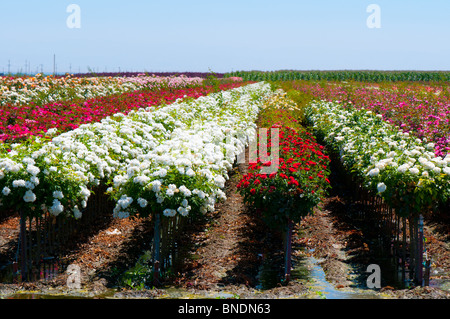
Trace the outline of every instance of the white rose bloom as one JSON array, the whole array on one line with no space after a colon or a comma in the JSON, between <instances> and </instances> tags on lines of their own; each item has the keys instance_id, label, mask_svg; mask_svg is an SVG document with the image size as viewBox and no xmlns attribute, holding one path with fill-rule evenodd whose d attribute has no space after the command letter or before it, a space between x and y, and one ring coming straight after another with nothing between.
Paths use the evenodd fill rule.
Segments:
<instances>
[{"instance_id":1,"label":"white rose bloom","mask_svg":"<svg viewBox=\"0 0 450 319\"><path fill-rule=\"evenodd\" d=\"M148 201L147 200L142 198L138 198L137 201L137 202L140 206L140 207L144 208L148 205Z\"/></svg>"},{"instance_id":2,"label":"white rose bloom","mask_svg":"<svg viewBox=\"0 0 450 319\"><path fill-rule=\"evenodd\" d=\"M77 205L76 204L72 210L74 214L75 219L80 219L82 216L82 214Z\"/></svg>"},{"instance_id":3,"label":"white rose bloom","mask_svg":"<svg viewBox=\"0 0 450 319\"><path fill-rule=\"evenodd\" d=\"M23 197L24 201L27 202L34 202L36 200L36 196L31 190L27 190L29 191L26 191L24 196Z\"/></svg>"},{"instance_id":4,"label":"white rose bloom","mask_svg":"<svg viewBox=\"0 0 450 319\"><path fill-rule=\"evenodd\" d=\"M54 191L53 193L53 197L57 199L61 199L65 197L64 196L62 192L60 191Z\"/></svg>"},{"instance_id":5,"label":"white rose bloom","mask_svg":"<svg viewBox=\"0 0 450 319\"><path fill-rule=\"evenodd\" d=\"M81 191L81 195L85 198L88 198L90 196L91 192L86 187L82 186L80 186Z\"/></svg>"},{"instance_id":6,"label":"white rose bloom","mask_svg":"<svg viewBox=\"0 0 450 319\"><path fill-rule=\"evenodd\" d=\"M142 175L138 175L140 176L136 176L133 180L134 183L139 184L143 186L147 184L150 180L150 177Z\"/></svg>"},{"instance_id":7,"label":"white rose bloom","mask_svg":"<svg viewBox=\"0 0 450 319\"><path fill-rule=\"evenodd\" d=\"M14 173L18 173L23 166L20 164L15 164L17 165L13 165L12 168L11 166L9 170Z\"/></svg>"},{"instance_id":8,"label":"white rose bloom","mask_svg":"<svg viewBox=\"0 0 450 319\"><path fill-rule=\"evenodd\" d=\"M28 164L34 165L35 163L34 159L29 157L25 157L22 161L23 163Z\"/></svg>"},{"instance_id":9,"label":"white rose bloom","mask_svg":"<svg viewBox=\"0 0 450 319\"><path fill-rule=\"evenodd\" d=\"M429 161L427 159L423 157L419 157L418 160L420 164L424 165Z\"/></svg>"},{"instance_id":10,"label":"white rose bloom","mask_svg":"<svg viewBox=\"0 0 450 319\"><path fill-rule=\"evenodd\" d=\"M126 195L122 195L122 196L117 202L117 203L122 209L126 209L133 201L133 198Z\"/></svg>"},{"instance_id":11,"label":"white rose bloom","mask_svg":"<svg viewBox=\"0 0 450 319\"><path fill-rule=\"evenodd\" d=\"M195 189L191 192L194 194L198 196L199 198L203 199L207 196L206 195L203 191L196 189Z\"/></svg>"},{"instance_id":12,"label":"white rose bloom","mask_svg":"<svg viewBox=\"0 0 450 319\"><path fill-rule=\"evenodd\" d=\"M153 192L158 193L160 190L161 185L162 185L161 181L157 180L152 181L149 185L151 186Z\"/></svg>"},{"instance_id":13,"label":"white rose bloom","mask_svg":"<svg viewBox=\"0 0 450 319\"><path fill-rule=\"evenodd\" d=\"M33 190L35 188L35 184L30 181L26 181L25 185L25 189L26 188L30 190Z\"/></svg>"},{"instance_id":14,"label":"white rose bloom","mask_svg":"<svg viewBox=\"0 0 450 319\"><path fill-rule=\"evenodd\" d=\"M169 217L174 217L176 215L177 211L173 209L165 209L163 212L164 216Z\"/></svg>"},{"instance_id":15,"label":"white rose bloom","mask_svg":"<svg viewBox=\"0 0 450 319\"><path fill-rule=\"evenodd\" d=\"M48 129L46 133L48 135L52 135L56 133L57 132L57 128L50 128L52 129Z\"/></svg>"},{"instance_id":16,"label":"white rose bloom","mask_svg":"<svg viewBox=\"0 0 450 319\"><path fill-rule=\"evenodd\" d=\"M32 164L28 164L27 168L27 172L34 176L36 176L40 171L40 169L34 165Z\"/></svg>"},{"instance_id":17,"label":"white rose bloom","mask_svg":"<svg viewBox=\"0 0 450 319\"><path fill-rule=\"evenodd\" d=\"M225 184L225 179L221 176L219 175L215 177L214 180L215 183L218 187L223 188Z\"/></svg>"},{"instance_id":18,"label":"white rose bloom","mask_svg":"<svg viewBox=\"0 0 450 319\"><path fill-rule=\"evenodd\" d=\"M449 152L443 160L447 165L450 165L450 154Z\"/></svg>"},{"instance_id":19,"label":"white rose bloom","mask_svg":"<svg viewBox=\"0 0 450 319\"><path fill-rule=\"evenodd\" d=\"M191 192L188 188L183 185L179 187L180 192L186 197L187 197L191 196Z\"/></svg>"},{"instance_id":20,"label":"white rose bloom","mask_svg":"<svg viewBox=\"0 0 450 319\"><path fill-rule=\"evenodd\" d=\"M218 199L225 200L227 199L225 192L223 192L223 191L219 189L219 191L218 189L216 193L218 198Z\"/></svg>"},{"instance_id":21,"label":"white rose bloom","mask_svg":"<svg viewBox=\"0 0 450 319\"><path fill-rule=\"evenodd\" d=\"M14 180L12 184L12 186L16 188L20 187L24 187L26 186L26 182L24 180L20 179L18 180Z\"/></svg>"},{"instance_id":22,"label":"white rose bloom","mask_svg":"<svg viewBox=\"0 0 450 319\"><path fill-rule=\"evenodd\" d=\"M2 191L2 194L6 196L7 196L9 195L11 191L10 188L9 188L5 186Z\"/></svg>"},{"instance_id":23,"label":"white rose bloom","mask_svg":"<svg viewBox=\"0 0 450 319\"><path fill-rule=\"evenodd\" d=\"M433 170L434 173L437 174L441 173L441 168L437 167L434 167Z\"/></svg>"},{"instance_id":24,"label":"white rose bloom","mask_svg":"<svg viewBox=\"0 0 450 319\"><path fill-rule=\"evenodd\" d=\"M175 193L173 189L168 188L166 191L166 195L170 197L172 197Z\"/></svg>"},{"instance_id":25,"label":"white rose bloom","mask_svg":"<svg viewBox=\"0 0 450 319\"><path fill-rule=\"evenodd\" d=\"M121 185L126 183L127 179L125 176L119 175L115 175L113 179L113 183L116 188L120 187Z\"/></svg>"},{"instance_id":26,"label":"white rose bloom","mask_svg":"<svg viewBox=\"0 0 450 319\"><path fill-rule=\"evenodd\" d=\"M39 185L39 178L35 176L33 176L30 178L30 182L31 182L35 185Z\"/></svg>"},{"instance_id":27,"label":"white rose bloom","mask_svg":"<svg viewBox=\"0 0 450 319\"><path fill-rule=\"evenodd\" d=\"M50 213L54 215L54 216L58 216L64 210L64 206L62 205L58 199L54 199L53 201L53 205L49 208Z\"/></svg>"},{"instance_id":28,"label":"white rose bloom","mask_svg":"<svg viewBox=\"0 0 450 319\"><path fill-rule=\"evenodd\" d=\"M371 170L368 172L368 175L372 177L377 176L380 172L381 171L377 168L375 168Z\"/></svg>"},{"instance_id":29,"label":"white rose bloom","mask_svg":"<svg viewBox=\"0 0 450 319\"><path fill-rule=\"evenodd\" d=\"M162 178L164 178L167 174L167 170L163 168L159 170L156 174L156 176L158 176Z\"/></svg>"},{"instance_id":30,"label":"white rose bloom","mask_svg":"<svg viewBox=\"0 0 450 319\"><path fill-rule=\"evenodd\" d=\"M431 170L435 170L433 169L437 166L433 165L435 164L429 161L427 161L423 164L427 169Z\"/></svg>"},{"instance_id":31,"label":"white rose bloom","mask_svg":"<svg viewBox=\"0 0 450 319\"><path fill-rule=\"evenodd\" d=\"M182 216L186 216L188 215L190 210L190 206L186 207L184 207L180 206L177 210Z\"/></svg>"},{"instance_id":32,"label":"white rose bloom","mask_svg":"<svg viewBox=\"0 0 450 319\"><path fill-rule=\"evenodd\" d=\"M400 166L396 169L401 173L405 173L410 167L410 165L408 164L404 164Z\"/></svg>"},{"instance_id":33,"label":"white rose bloom","mask_svg":"<svg viewBox=\"0 0 450 319\"><path fill-rule=\"evenodd\" d=\"M195 176L195 172L190 168L186 171L186 175L190 177L191 177Z\"/></svg>"},{"instance_id":34,"label":"white rose bloom","mask_svg":"<svg viewBox=\"0 0 450 319\"><path fill-rule=\"evenodd\" d=\"M386 156L389 158L392 158L396 156L398 154L394 151L389 152Z\"/></svg>"},{"instance_id":35,"label":"white rose bloom","mask_svg":"<svg viewBox=\"0 0 450 319\"><path fill-rule=\"evenodd\" d=\"M377 189L379 193L383 193L386 189L387 188L385 184L383 183L378 183L377 188Z\"/></svg>"}]
</instances>

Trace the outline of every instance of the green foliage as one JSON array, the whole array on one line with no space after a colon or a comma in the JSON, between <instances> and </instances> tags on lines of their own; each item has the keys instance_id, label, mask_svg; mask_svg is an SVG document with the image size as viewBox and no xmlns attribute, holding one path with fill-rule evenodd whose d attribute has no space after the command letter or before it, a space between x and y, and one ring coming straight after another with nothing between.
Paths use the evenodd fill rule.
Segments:
<instances>
[{"instance_id":1,"label":"green foliage","mask_svg":"<svg viewBox=\"0 0 450 319\"><path fill-rule=\"evenodd\" d=\"M244 81L288 81L297 80L320 81L349 81L372 82L395 82L399 81L418 82L437 82L450 81L450 72L412 71L325 71L305 71L282 70L269 72L259 71L237 71L224 75L227 76L233 76L242 77Z\"/></svg>"},{"instance_id":2,"label":"green foliage","mask_svg":"<svg viewBox=\"0 0 450 319\"><path fill-rule=\"evenodd\" d=\"M119 281L120 285L124 286L131 289L142 290L149 287L152 287L153 283L153 270L150 263L151 259L151 255L149 251L146 251L139 259L134 266L123 273Z\"/></svg>"},{"instance_id":3,"label":"green foliage","mask_svg":"<svg viewBox=\"0 0 450 319\"><path fill-rule=\"evenodd\" d=\"M220 88L221 81L217 76L215 73L210 70L210 73L206 78L203 83L203 84L207 86L211 86L215 89L212 91L216 92L220 92L221 91Z\"/></svg>"}]
</instances>

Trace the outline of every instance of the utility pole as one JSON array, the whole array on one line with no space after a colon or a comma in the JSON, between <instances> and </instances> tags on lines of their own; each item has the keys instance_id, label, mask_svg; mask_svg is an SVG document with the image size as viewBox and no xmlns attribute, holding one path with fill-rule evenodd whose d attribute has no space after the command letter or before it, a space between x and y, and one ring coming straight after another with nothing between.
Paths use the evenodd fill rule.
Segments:
<instances>
[{"instance_id":1,"label":"utility pole","mask_svg":"<svg viewBox=\"0 0 450 319\"><path fill-rule=\"evenodd\" d=\"M53 60L53 74L55 77L56 73L56 56L54 53Z\"/></svg>"},{"instance_id":2,"label":"utility pole","mask_svg":"<svg viewBox=\"0 0 450 319\"><path fill-rule=\"evenodd\" d=\"M10 73L10 69L11 63L10 65L10 60L8 60L8 75L12 74Z\"/></svg>"}]
</instances>

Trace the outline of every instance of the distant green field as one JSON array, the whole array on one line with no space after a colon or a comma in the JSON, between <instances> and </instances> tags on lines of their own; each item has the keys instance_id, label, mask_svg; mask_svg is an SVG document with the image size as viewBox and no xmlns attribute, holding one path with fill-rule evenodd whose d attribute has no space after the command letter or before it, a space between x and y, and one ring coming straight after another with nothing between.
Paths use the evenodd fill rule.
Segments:
<instances>
[{"instance_id":1,"label":"distant green field","mask_svg":"<svg viewBox=\"0 0 450 319\"><path fill-rule=\"evenodd\" d=\"M235 71L225 75L227 78L231 76L242 77L244 81L252 81L305 80L313 80L318 81L322 80L331 81L347 81L382 82L412 81L435 82L450 81L450 72L444 71L345 71L306 71L284 70L278 71Z\"/></svg>"}]
</instances>

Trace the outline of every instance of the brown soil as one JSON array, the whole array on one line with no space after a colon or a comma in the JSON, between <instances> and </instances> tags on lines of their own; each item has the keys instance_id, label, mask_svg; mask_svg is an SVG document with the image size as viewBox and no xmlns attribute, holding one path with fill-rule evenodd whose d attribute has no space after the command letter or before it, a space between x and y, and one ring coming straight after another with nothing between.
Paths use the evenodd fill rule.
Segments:
<instances>
[{"instance_id":1,"label":"brown soil","mask_svg":"<svg viewBox=\"0 0 450 319\"><path fill-rule=\"evenodd\" d=\"M316 296L306 280L294 280L265 290L257 289L260 268L265 258L282 254L283 249L281 236L267 227L256 214L246 207L236 187L241 175L245 174L246 164L240 164L233 169L226 185L227 201L218 204L215 212L208 215L205 222L188 234L191 250L184 262L184 266L175 277L165 283L193 296L202 297L225 293L242 298L308 298ZM66 265L71 263L79 266L82 274L82 290L76 293L86 297L104 297L106 293L115 298L156 298L166 295L166 289L131 290L121 289L112 293L108 289L116 286L118 274L132 266L144 249L149 249L151 242L151 221L147 219L117 219L109 222L96 233L65 254L62 259ZM294 229L293 242L293 257L314 256L325 271L328 281L338 289L350 289L355 283L350 276L352 269L370 264L371 247L365 240L363 233L342 216L348 206L342 197L331 196L315 210L315 214L307 217ZM428 254L433 260L433 269L432 278L450 278L450 251L448 241L448 234L440 232L440 223L428 223L425 228ZM66 285L68 274L62 273L54 279L22 284L0 284L0 295L9 295L18 291L39 291L43 293L61 293L69 295L73 293ZM396 289L384 286L376 295L381 298L450 298L450 292L437 288L427 287L411 289ZM0 258L12 258L18 234L18 218L14 216L0 221Z\"/></svg>"}]
</instances>

